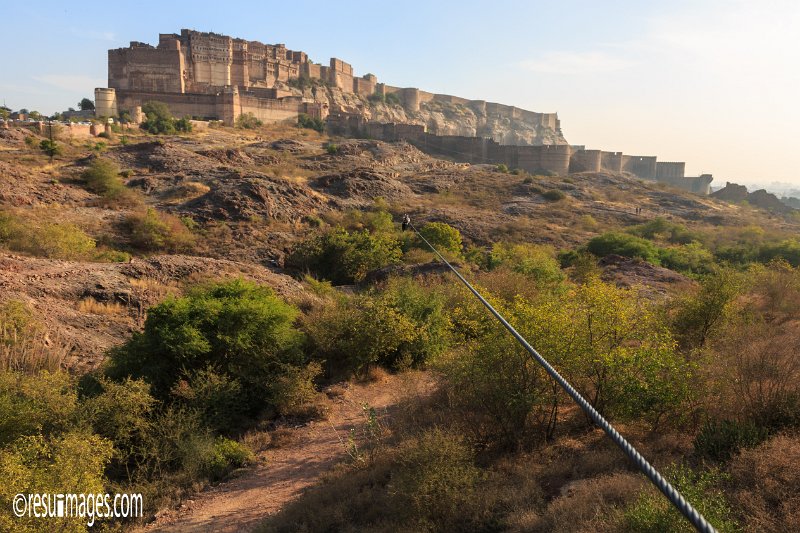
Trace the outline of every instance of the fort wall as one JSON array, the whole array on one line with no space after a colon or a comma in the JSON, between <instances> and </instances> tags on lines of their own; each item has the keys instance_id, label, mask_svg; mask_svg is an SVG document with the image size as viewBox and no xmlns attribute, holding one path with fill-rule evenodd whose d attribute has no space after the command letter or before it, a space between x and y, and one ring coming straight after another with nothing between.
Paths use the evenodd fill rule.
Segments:
<instances>
[{"instance_id":1,"label":"fort wall","mask_svg":"<svg viewBox=\"0 0 800 533\"><path fill-rule=\"evenodd\" d=\"M683 178L685 175L685 162L657 162L656 169L656 179L660 180L678 178Z\"/></svg>"},{"instance_id":2,"label":"fort wall","mask_svg":"<svg viewBox=\"0 0 800 533\"><path fill-rule=\"evenodd\" d=\"M571 156L569 167L569 173L584 172L599 172L602 167L602 159L600 150L590 150L583 149L579 150L575 150Z\"/></svg>"}]
</instances>

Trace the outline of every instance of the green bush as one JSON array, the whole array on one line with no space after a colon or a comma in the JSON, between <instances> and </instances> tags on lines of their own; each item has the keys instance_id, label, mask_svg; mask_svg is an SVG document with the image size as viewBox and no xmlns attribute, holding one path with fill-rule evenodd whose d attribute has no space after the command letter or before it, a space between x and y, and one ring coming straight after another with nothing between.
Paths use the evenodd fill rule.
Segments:
<instances>
[{"instance_id":1,"label":"green bush","mask_svg":"<svg viewBox=\"0 0 800 533\"><path fill-rule=\"evenodd\" d=\"M314 382L322 374L322 366L317 362L312 362L304 367L289 367L283 375L277 378L271 392L271 400L279 415L289 416L306 417L317 415L315 401L318 395Z\"/></svg>"},{"instance_id":2,"label":"green bush","mask_svg":"<svg viewBox=\"0 0 800 533\"><path fill-rule=\"evenodd\" d=\"M541 193L542 197L549 201L554 202L562 200L566 198L566 194L562 191L555 189L549 189Z\"/></svg>"},{"instance_id":3,"label":"green bush","mask_svg":"<svg viewBox=\"0 0 800 533\"><path fill-rule=\"evenodd\" d=\"M509 171L508 166L504 164L498 164L495 168L498 172L503 173L508 173Z\"/></svg>"},{"instance_id":4,"label":"green bush","mask_svg":"<svg viewBox=\"0 0 800 533\"><path fill-rule=\"evenodd\" d=\"M768 438L768 431L751 421L724 420L720 421L708 420L694 439L694 449L698 455L718 461L727 461L734 454L743 448L755 447Z\"/></svg>"},{"instance_id":5,"label":"green bush","mask_svg":"<svg viewBox=\"0 0 800 533\"><path fill-rule=\"evenodd\" d=\"M175 252L188 250L194 243L194 236L178 217L157 211L153 208L148 208L143 212L133 213L128 215L125 220L130 237L131 244L136 248L146 251L156 251L165 250Z\"/></svg>"},{"instance_id":6,"label":"green bush","mask_svg":"<svg viewBox=\"0 0 800 533\"><path fill-rule=\"evenodd\" d=\"M306 114L302 113L298 115L298 126L302 128L312 129L321 133L325 130L325 122L320 119L311 117Z\"/></svg>"},{"instance_id":7,"label":"green bush","mask_svg":"<svg viewBox=\"0 0 800 533\"><path fill-rule=\"evenodd\" d=\"M585 284L556 294L544 294L535 299L517 297L511 304L492 301L525 338L547 358L599 412L611 418L645 420L655 427L666 418L679 416L681 406L689 399L694 366L677 353L673 339L655 310L640 299L635 291L623 289L590 278ZM524 439L550 437L554 431L559 399L550 381L533 359L506 332L485 326L485 312L480 305L468 300L450 307L455 332L463 337L468 349L444 358L442 366L456 410L480 436L509 445L516 445Z\"/></svg>"},{"instance_id":8,"label":"green bush","mask_svg":"<svg viewBox=\"0 0 800 533\"><path fill-rule=\"evenodd\" d=\"M127 379L117 383L102 377L92 384L95 389L92 395L84 399L80 407L80 417L98 435L113 443L114 453L107 472L112 478L119 479L126 477L127 473L137 467L139 462L148 455L147 446L152 427L153 415L157 406L156 401L150 394L150 386L143 381Z\"/></svg>"},{"instance_id":9,"label":"green bush","mask_svg":"<svg viewBox=\"0 0 800 533\"><path fill-rule=\"evenodd\" d=\"M529 276L540 283L559 283L565 278L552 249L546 246L523 243L521 244L497 243L492 246L489 262L490 269L504 266L514 271Z\"/></svg>"},{"instance_id":10,"label":"green bush","mask_svg":"<svg viewBox=\"0 0 800 533\"><path fill-rule=\"evenodd\" d=\"M130 341L113 351L104 371L114 379L132 378L145 380L151 385L153 395L164 402L172 399L180 381L185 379L195 395L178 395L184 399L206 398L209 402L221 397L230 405L236 397L248 415L256 415L268 404L272 388L279 377L285 374L287 366L298 366L304 364L302 351L303 333L293 326L298 310L277 297L270 289L239 279L201 287L180 298L168 300L150 309L142 333L134 335ZM224 379L208 374L208 367ZM196 401L191 407L200 407Z\"/></svg>"},{"instance_id":11,"label":"green bush","mask_svg":"<svg viewBox=\"0 0 800 533\"><path fill-rule=\"evenodd\" d=\"M720 532L735 532L741 530L724 495L718 487L723 477L714 470L697 473L685 466L671 467L665 474L674 487ZM695 532L694 528L666 498L653 487L648 487L635 502L626 508L623 517L626 531L637 533L654 532Z\"/></svg>"},{"instance_id":12,"label":"green bush","mask_svg":"<svg viewBox=\"0 0 800 533\"><path fill-rule=\"evenodd\" d=\"M305 329L309 336L316 356L326 362L328 374L337 377L365 371L370 366L383 361L397 359L401 346L414 340L415 334L413 322L394 309L382 305L368 296L361 296L348 300L338 301L312 313L305 321Z\"/></svg>"},{"instance_id":13,"label":"green bush","mask_svg":"<svg viewBox=\"0 0 800 533\"><path fill-rule=\"evenodd\" d=\"M378 233L372 234L367 230L352 232L338 227L324 233L319 233L298 244L287 259L288 264L311 272L317 276L327 279L336 284L344 284L362 281L368 272L392 264L398 263L401 256L400 244L397 240L387 235Z\"/></svg>"},{"instance_id":14,"label":"green bush","mask_svg":"<svg viewBox=\"0 0 800 533\"><path fill-rule=\"evenodd\" d=\"M603 257L613 254L631 258L639 258L657 265L659 264L659 251L658 247L649 241L629 234L616 232L610 232L601 235L590 240L587 245L587 250L596 256Z\"/></svg>"},{"instance_id":15,"label":"green bush","mask_svg":"<svg viewBox=\"0 0 800 533\"><path fill-rule=\"evenodd\" d=\"M262 126L263 122L256 117L253 113L247 112L249 113L243 113L239 115L236 120L236 127L243 129L255 129Z\"/></svg>"},{"instance_id":16,"label":"green bush","mask_svg":"<svg viewBox=\"0 0 800 533\"><path fill-rule=\"evenodd\" d=\"M325 147L326 150L328 154L333 155L338 153L339 151L339 146L333 143L327 143Z\"/></svg>"},{"instance_id":17,"label":"green bush","mask_svg":"<svg viewBox=\"0 0 800 533\"><path fill-rule=\"evenodd\" d=\"M81 175L82 180L88 190L103 197L102 204L108 206L123 206L132 207L141 205L142 201L138 194L126 187L121 178L119 168L114 162L103 158L95 158Z\"/></svg>"},{"instance_id":18,"label":"green bush","mask_svg":"<svg viewBox=\"0 0 800 533\"><path fill-rule=\"evenodd\" d=\"M734 300L744 290L744 280L741 274L731 269L718 269L717 271L702 278L699 289L674 300L671 325L677 339L683 349L688 350L704 347L709 338L716 334L729 316L734 307Z\"/></svg>"},{"instance_id":19,"label":"green bush","mask_svg":"<svg viewBox=\"0 0 800 533\"><path fill-rule=\"evenodd\" d=\"M402 106L403 103L399 95L395 93L390 93L385 95L385 104L392 106Z\"/></svg>"},{"instance_id":20,"label":"green bush","mask_svg":"<svg viewBox=\"0 0 800 533\"><path fill-rule=\"evenodd\" d=\"M794 267L800 266L800 241L794 239L790 239L775 243L764 244L758 251L758 260L765 263L778 259L782 259Z\"/></svg>"},{"instance_id":21,"label":"green bush","mask_svg":"<svg viewBox=\"0 0 800 533\"><path fill-rule=\"evenodd\" d=\"M217 437L209 454L206 460L205 469L205 473L210 479L215 480L221 479L229 472L233 469L241 467L248 463L252 458L252 452L240 443L224 437Z\"/></svg>"},{"instance_id":22,"label":"green bush","mask_svg":"<svg viewBox=\"0 0 800 533\"><path fill-rule=\"evenodd\" d=\"M682 224L670 222L662 217L657 217L643 224L631 227L627 231L634 235L651 240L661 239L673 244L689 244L699 239L697 235L691 232Z\"/></svg>"},{"instance_id":23,"label":"green bush","mask_svg":"<svg viewBox=\"0 0 800 533\"><path fill-rule=\"evenodd\" d=\"M94 494L106 492L103 471L112 454L112 443L95 435L77 430L49 438L38 435L23 437L0 451L0 531L41 532L44 522L49 522L48 527L56 528L60 531L85 531L87 525L95 525L96 521L88 517L45 519L32 516L17 517L13 512L12 501L15 495L20 493L59 494Z\"/></svg>"},{"instance_id":24,"label":"green bush","mask_svg":"<svg viewBox=\"0 0 800 533\"><path fill-rule=\"evenodd\" d=\"M440 293L422 287L412 280L396 279L390 281L384 291L332 302L327 306L312 313L305 321L305 326L318 357L326 361L329 373L337 375L363 371L371 365L378 364L397 369L423 366L442 353L447 348L449 340L449 320L446 313L444 297Z\"/></svg>"},{"instance_id":25,"label":"green bush","mask_svg":"<svg viewBox=\"0 0 800 533\"><path fill-rule=\"evenodd\" d=\"M49 373L45 371L32 375L14 372L0 371L0 444L0 448L24 436L32 436L42 433L58 432L67 429L74 418L77 407L77 396L70 378L66 372Z\"/></svg>"},{"instance_id":26,"label":"green bush","mask_svg":"<svg viewBox=\"0 0 800 533\"><path fill-rule=\"evenodd\" d=\"M692 243L680 246L660 249L658 253L661 265L672 270L689 274L705 274L711 272L715 264L713 255L697 241Z\"/></svg>"},{"instance_id":27,"label":"green bush","mask_svg":"<svg viewBox=\"0 0 800 533\"><path fill-rule=\"evenodd\" d=\"M243 402L242 386L239 380L228 375L214 371L212 366L203 369L187 372L187 376L179 381L171 390L171 394L189 409L199 414L204 425L216 431L229 434L244 427L248 417L248 408Z\"/></svg>"},{"instance_id":28,"label":"green bush","mask_svg":"<svg viewBox=\"0 0 800 533\"><path fill-rule=\"evenodd\" d=\"M459 231L446 223L438 222L430 222L423 225L419 230L420 235L426 239L429 243L441 252L449 252L458 257L462 257L462 237ZM429 248L423 242L419 242L417 246L426 250Z\"/></svg>"},{"instance_id":29,"label":"green bush","mask_svg":"<svg viewBox=\"0 0 800 533\"><path fill-rule=\"evenodd\" d=\"M85 257L94 251L97 242L73 224L42 222L24 219L8 214L0 213L0 245L4 245L12 250L29 253L33 255L61 259L77 259Z\"/></svg>"},{"instance_id":30,"label":"green bush","mask_svg":"<svg viewBox=\"0 0 800 533\"><path fill-rule=\"evenodd\" d=\"M177 132L189 132L193 129L191 122L187 117L177 120L173 117L168 107L165 103L154 101L145 103L142 107L142 111L146 118L140 125L140 128L152 134L173 134Z\"/></svg>"}]
</instances>

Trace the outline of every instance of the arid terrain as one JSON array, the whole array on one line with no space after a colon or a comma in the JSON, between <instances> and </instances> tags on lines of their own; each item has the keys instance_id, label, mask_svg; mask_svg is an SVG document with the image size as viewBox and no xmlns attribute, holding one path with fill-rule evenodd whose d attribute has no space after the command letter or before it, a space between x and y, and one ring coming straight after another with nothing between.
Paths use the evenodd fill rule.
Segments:
<instances>
[{"instance_id":1,"label":"arid terrain","mask_svg":"<svg viewBox=\"0 0 800 533\"><path fill-rule=\"evenodd\" d=\"M636 445L727 530L777 531L800 523L797 493L776 501L800 480L791 458L798 456L796 364L785 356L798 341L796 240L800 221L794 210L771 210L680 191L624 173L582 173L559 177L433 157L406 143L334 137L289 123L247 129L205 125L182 135L150 135L132 128L89 140L60 140L62 151L51 160L39 147L42 138L23 128L0 129L0 299L5 351L3 372L69 371L45 405L72 404L75 411L38 424L18 434L0 423L0 437L19 438L57 430L114 444L96 482L107 487L139 487L154 504L141 520L122 524L139 531L383 531L406 530L566 531L683 530L618 451L509 343L411 233L398 229L402 214L408 214L495 303L549 352ZM270 363L268 383L236 355L289 346ZM265 329L284 323L266 342L246 326L254 316ZM132 417L126 423L98 424L96 413ZM607 327L584 343L579 327ZM241 313L229 299L234 292L251 303ZM762 426L757 423L765 409L782 413ZM24 348L13 349L26 327L32 334ZM23 398L39 385L17 385ZM229 398L260 402L243 409Z\"/></svg>"}]
</instances>

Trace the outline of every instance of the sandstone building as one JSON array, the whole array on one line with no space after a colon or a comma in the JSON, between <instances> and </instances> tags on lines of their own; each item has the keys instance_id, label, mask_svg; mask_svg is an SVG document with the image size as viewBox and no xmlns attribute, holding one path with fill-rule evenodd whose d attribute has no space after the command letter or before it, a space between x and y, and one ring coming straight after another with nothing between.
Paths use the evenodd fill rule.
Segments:
<instances>
[{"instance_id":1,"label":"sandstone building","mask_svg":"<svg viewBox=\"0 0 800 533\"><path fill-rule=\"evenodd\" d=\"M561 174L586 171L629 172L643 179L662 181L692 192L708 195L711 176L684 177L685 162L658 162L655 156L632 156L568 145L562 134L557 113L538 113L500 104L426 92L415 88L402 88L379 83L375 75L356 76L351 65L337 58L331 58L328 65L313 63L305 52L287 49L283 44L267 44L217 34L183 29L180 34L160 34L158 46L137 42L108 52L108 87L95 89L96 116L116 116L126 110L135 121L141 117L140 106L149 101L165 102L175 116L220 120L231 126L241 114L249 113L266 122L294 119L302 113L327 121L334 131L388 140L406 140L425 150L472 162L504 164L532 172L549 171ZM405 122L383 120L369 113L369 100L397 102L403 108L397 111ZM447 115L467 118L448 122Z\"/></svg>"}]
</instances>

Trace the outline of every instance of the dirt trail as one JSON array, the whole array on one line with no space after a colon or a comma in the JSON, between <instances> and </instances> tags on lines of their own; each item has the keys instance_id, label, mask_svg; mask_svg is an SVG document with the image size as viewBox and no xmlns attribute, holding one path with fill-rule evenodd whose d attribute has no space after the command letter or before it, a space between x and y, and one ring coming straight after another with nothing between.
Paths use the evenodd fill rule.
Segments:
<instances>
[{"instance_id":1,"label":"dirt trail","mask_svg":"<svg viewBox=\"0 0 800 533\"><path fill-rule=\"evenodd\" d=\"M401 375L391 376L374 383L349 385L343 395L333 399L327 420L317 421L293 430L289 444L260 453L256 464L237 477L199 494L192 500L188 500L180 509L163 513L143 530L149 532L230 532L251 531L268 516L274 514L300 495L303 490L319 482L322 475L339 462L347 458L345 444L352 427L360 434L366 420L362 406L366 403L373 407L384 420L390 416L393 407L406 397L430 393L433 387L431 378L417 373L406 373Z\"/></svg>"}]
</instances>

